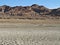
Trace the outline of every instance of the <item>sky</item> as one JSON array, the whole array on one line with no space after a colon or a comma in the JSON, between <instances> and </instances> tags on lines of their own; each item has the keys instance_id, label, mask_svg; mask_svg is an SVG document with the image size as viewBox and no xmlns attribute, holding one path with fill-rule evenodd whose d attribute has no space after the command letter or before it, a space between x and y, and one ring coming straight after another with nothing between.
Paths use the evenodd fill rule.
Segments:
<instances>
[{"instance_id":1,"label":"sky","mask_svg":"<svg viewBox=\"0 0 60 45\"><path fill-rule=\"evenodd\" d=\"M33 4L43 5L44 6L51 9L55 8L59 8L60 6L60 0L0 0L0 6L4 5L13 6L11 7L16 6L31 6Z\"/></svg>"}]
</instances>

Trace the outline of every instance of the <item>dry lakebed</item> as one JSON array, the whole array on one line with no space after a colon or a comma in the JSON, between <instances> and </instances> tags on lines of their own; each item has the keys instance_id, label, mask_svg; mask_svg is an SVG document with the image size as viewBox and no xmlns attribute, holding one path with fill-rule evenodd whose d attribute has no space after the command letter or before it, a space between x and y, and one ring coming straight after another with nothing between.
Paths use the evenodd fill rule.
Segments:
<instances>
[{"instance_id":1,"label":"dry lakebed","mask_svg":"<svg viewBox=\"0 0 60 45\"><path fill-rule=\"evenodd\" d=\"M60 24L34 24L20 23L0 23L0 45L60 45Z\"/></svg>"}]
</instances>

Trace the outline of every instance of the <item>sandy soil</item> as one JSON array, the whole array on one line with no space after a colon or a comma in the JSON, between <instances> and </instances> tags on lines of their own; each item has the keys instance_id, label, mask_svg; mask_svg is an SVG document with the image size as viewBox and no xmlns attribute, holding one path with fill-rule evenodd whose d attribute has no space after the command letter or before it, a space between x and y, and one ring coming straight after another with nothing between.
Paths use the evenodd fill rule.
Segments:
<instances>
[{"instance_id":1,"label":"sandy soil","mask_svg":"<svg viewBox=\"0 0 60 45\"><path fill-rule=\"evenodd\" d=\"M60 24L34 24L20 23L0 23L0 45L60 45Z\"/></svg>"},{"instance_id":2,"label":"sandy soil","mask_svg":"<svg viewBox=\"0 0 60 45\"><path fill-rule=\"evenodd\" d=\"M39 20L34 19L28 20L30 19L0 19L0 23L23 23L36 24L60 24L60 19L47 19L43 20L37 19Z\"/></svg>"}]
</instances>

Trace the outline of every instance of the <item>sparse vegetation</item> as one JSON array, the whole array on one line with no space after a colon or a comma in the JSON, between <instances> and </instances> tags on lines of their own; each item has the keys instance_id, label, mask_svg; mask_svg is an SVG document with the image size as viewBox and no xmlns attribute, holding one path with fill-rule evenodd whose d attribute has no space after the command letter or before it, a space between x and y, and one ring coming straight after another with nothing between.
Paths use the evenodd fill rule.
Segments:
<instances>
[{"instance_id":1,"label":"sparse vegetation","mask_svg":"<svg viewBox=\"0 0 60 45\"><path fill-rule=\"evenodd\" d=\"M14 23L0 23L0 45L60 45L60 24L52 24L54 25L50 24L22 24L18 23L20 24Z\"/></svg>"},{"instance_id":2,"label":"sparse vegetation","mask_svg":"<svg viewBox=\"0 0 60 45\"><path fill-rule=\"evenodd\" d=\"M10 31L11 32L8 31L4 32L3 30L2 34L0 31L0 45L60 45L60 32L59 31L55 32L54 30L54 32L44 31L35 31L37 32L33 31L35 32L22 31L12 31L14 32Z\"/></svg>"},{"instance_id":3,"label":"sparse vegetation","mask_svg":"<svg viewBox=\"0 0 60 45\"><path fill-rule=\"evenodd\" d=\"M54 20L50 19L41 19L43 20L37 19L38 20L34 19L0 19L0 23L24 23L37 24L60 24L60 19L52 19Z\"/></svg>"}]
</instances>

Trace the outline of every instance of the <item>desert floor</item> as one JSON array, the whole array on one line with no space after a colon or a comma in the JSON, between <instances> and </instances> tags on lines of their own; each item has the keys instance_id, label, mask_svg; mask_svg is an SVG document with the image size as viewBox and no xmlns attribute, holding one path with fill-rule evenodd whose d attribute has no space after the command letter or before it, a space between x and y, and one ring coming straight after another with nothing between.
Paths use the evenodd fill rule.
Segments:
<instances>
[{"instance_id":1,"label":"desert floor","mask_svg":"<svg viewBox=\"0 0 60 45\"><path fill-rule=\"evenodd\" d=\"M0 23L0 45L60 45L60 24L33 24L27 23L29 24L25 23Z\"/></svg>"}]
</instances>

